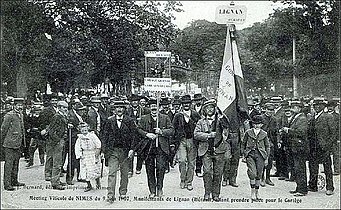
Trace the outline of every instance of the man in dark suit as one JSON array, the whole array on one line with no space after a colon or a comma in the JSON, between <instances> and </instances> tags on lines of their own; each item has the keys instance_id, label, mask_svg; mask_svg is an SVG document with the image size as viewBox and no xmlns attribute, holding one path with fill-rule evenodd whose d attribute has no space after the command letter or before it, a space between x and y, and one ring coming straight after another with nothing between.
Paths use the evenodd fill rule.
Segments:
<instances>
[{"instance_id":1,"label":"man in dark suit","mask_svg":"<svg viewBox=\"0 0 341 210\"><path fill-rule=\"evenodd\" d=\"M139 123L139 132L142 137L143 144L142 148L145 155L146 156L145 163L147 173L149 192L150 190L150 197L158 196L159 197L163 196L163 184L165 172L168 167L168 164L170 152L170 146L169 139L174 135L174 129L172 124L168 116L157 112L160 107L157 107L157 103L156 99L150 99L149 102L151 113L143 116L142 117Z\"/></svg>"},{"instance_id":2,"label":"man in dark suit","mask_svg":"<svg viewBox=\"0 0 341 210\"><path fill-rule=\"evenodd\" d=\"M189 190L193 190L192 182L193 180L195 166L195 162L197 154L197 147L194 143L193 134L197 121L202 117L197 112L191 109L191 95L184 95L181 99L182 107L182 111L176 114L172 122L175 132L174 137L176 141L180 143L178 153L179 157L179 161L180 179L181 179L180 186L181 189L187 188Z\"/></svg>"},{"instance_id":3,"label":"man in dark suit","mask_svg":"<svg viewBox=\"0 0 341 210\"><path fill-rule=\"evenodd\" d=\"M79 133L78 129L78 125L82 122L86 121L81 117L85 114L82 112L86 110L86 107L80 102L76 102L69 111L68 114L68 123L72 125L72 127L68 133L68 137L66 140L64 150L65 154L68 154L68 161L66 179L66 183L69 185L73 185L72 179L73 181L74 173L75 169L77 169L77 180L79 180L78 177L80 172L80 168L79 159L76 159L75 151L75 147L76 141L78 137L77 134Z\"/></svg>"},{"instance_id":4,"label":"man in dark suit","mask_svg":"<svg viewBox=\"0 0 341 210\"><path fill-rule=\"evenodd\" d=\"M138 124L142 116L147 114L151 112L150 111L148 108L140 106L139 104L140 98L138 95L133 94L130 99L130 106L127 111L127 115L133 119L134 119L135 123ZM136 173L137 174L141 174L141 171L143 163L143 158L141 152L137 153ZM134 161L134 157L133 155L129 162L129 172L128 174L130 178L133 174ZM141 138L138 136L136 136L136 138ZM136 141L139 141L139 139L136 139Z\"/></svg>"},{"instance_id":5,"label":"man in dark suit","mask_svg":"<svg viewBox=\"0 0 341 210\"><path fill-rule=\"evenodd\" d=\"M23 122L23 106L24 98L14 98L14 109L8 112L4 117L1 127L1 139L3 139L3 144L5 156L4 173L3 183L4 185L4 190L11 191L15 190L14 186L23 186L26 184L18 182L19 162L21 154L21 149L22 151L25 141L25 130Z\"/></svg>"},{"instance_id":6,"label":"man in dark suit","mask_svg":"<svg viewBox=\"0 0 341 210\"><path fill-rule=\"evenodd\" d=\"M313 107L316 112L315 116L311 118L310 126L308 132L310 140L310 147L309 170L310 173L308 190L313 192L317 192L317 183L319 167L319 163L323 163L326 180L326 195L333 195L334 193L333 177L331 164L332 164L330 155L332 151L335 144L335 134L336 130L334 120L332 115L324 111L327 102L320 100L314 100Z\"/></svg>"},{"instance_id":7,"label":"man in dark suit","mask_svg":"<svg viewBox=\"0 0 341 210\"><path fill-rule=\"evenodd\" d=\"M264 120L264 124L262 128L263 130L267 132L270 142L270 154L268 158L268 164L265 168L265 174L264 172L262 178L261 182L261 186L265 187L264 181L264 177L265 179L265 183L271 186L274 186L274 183L271 181L270 176L270 172L272 168L273 164L274 156L275 149L274 148L277 144L279 140L279 131L277 121L275 117L273 116L275 108L273 104L269 102L265 104L266 112L262 115Z\"/></svg>"},{"instance_id":8,"label":"man in dark suit","mask_svg":"<svg viewBox=\"0 0 341 210\"><path fill-rule=\"evenodd\" d=\"M97 97L93 96L90 101L91 103L91 107L90 107L88 112L87 121L90 127L90 130L95 132L96 135L100 137L102 135L100 135L102 124L105 119L106 116L102 113L104 112L100 112L99 108L101 103L101 100Z\"/></svg>"},{"instance_id":9,"label":"man in dark suit","mask_svg":"<svg viewBox=\"0 0 341 210\"><path fill-rule=\"evenodd\" d=\"M67 138L68 124L67 118L68 112L68 104L64 101L58 101L57 106L57 113L53 116L50 124L47 129L48 137L46 144L46 155L47 153L46 162L52 164L48 168L46 163L45 168L45 178L49 176L51 183L53 189L64 190L65 188L63 187L64 183L61 183L60 178L61 170L63 163L62 159L64 146L65 144L65 139Z\"/></svg>"},{"instance_id":10,"label":"man in dark suit","mask_svg":"<svg viewBox=\"0 0 341 210\"><path fill-rule=\"evenodd\" d=\"M128 183L128 174L129 166L128 159L133 155L135 147L135 143L137 132L137 127L133 119L128 116L124 114L126 107L125 101L114 101L111 105L115 110L115 115L110 116L107 121L104 122L103 131L103 141L102 150L104 154L105 158L106 164L109 168L108 183L108 188L107 201L112 204L115 200L115 191L116 187L117 171L120 170L120 174L121 178L119 192L120 198L124 198L126 196Z\"/></svg>"},{"instance_id":11,"label":"man in dark suit","mask_svg":"<svg viewBox=\"0 0 341 210\"><path fill-rule=\"evenodd\" d=\"M198 155L203 157L203 165L204 173L203 175L205 192L204 196L204 200L210 200L212 195L213 201L219 201L219 197L224 166L227 157L231 156L231 149L227 141L227 138L229 134L230 127L226 116L220 116L216 111L216 102L214 98L205 102L203 106L203 112L204 118L200 119L197 123L194 132L194 139L199 142L198 145Z\"/></svg>"},{"instance_id":12,"label":"man in dark suit","mask_svg":"<svg viewBox=\"0 0 341 210\"><path fill-rule=\"evenodd\" d=\"M296 196L303 196L308 193L307 184L306 162L307 148L308 143L307 140L307 136L308 122L305 114L301 112L303 105L300 101L290 101L290 108L293 113L289 120L289 127L284 126L280 131L288 134L288 140L290 144L294 160L295 179L297 186L295 190L289 191Z\"/></svg>"}]
</instances>

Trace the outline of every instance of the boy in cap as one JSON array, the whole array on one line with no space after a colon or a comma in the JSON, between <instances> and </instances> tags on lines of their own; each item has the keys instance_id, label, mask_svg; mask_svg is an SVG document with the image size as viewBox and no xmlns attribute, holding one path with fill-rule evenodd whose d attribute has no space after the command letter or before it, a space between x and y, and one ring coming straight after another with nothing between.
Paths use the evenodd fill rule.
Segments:
<instances>
[{"instance_id":1,"label":"boy in cap","mask_svg":"<svg viewBox=\"0 0 341 210\"><path fill-rule=\"evenodd\" d=\"M260 181L263 171L264 167L268 164L268 159L270 152L270 143L266 132L261 128L263 125L263 117L260 115L254 115L252 118L252 124L253 128L246 130L245 134L243 138L242 143L243 155L248 168L247 173L250 180L251 192L251 199L260 199L259 193Z\"/></svg>"}]
</instances>

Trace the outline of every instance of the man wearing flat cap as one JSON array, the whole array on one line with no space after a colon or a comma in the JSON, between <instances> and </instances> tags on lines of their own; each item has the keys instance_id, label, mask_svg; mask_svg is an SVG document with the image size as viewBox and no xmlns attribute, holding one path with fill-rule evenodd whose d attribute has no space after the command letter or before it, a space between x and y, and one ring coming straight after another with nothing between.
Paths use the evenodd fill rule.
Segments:
<instances>
[{"instance_id":1,"label":"man wearing flat cap","mask_svg":"<svg viewBox=\"0 0 341 210\"><path fill-rule=\"evenodd\" d=\"M180 186L181 189L187 188L189 190L193 190L193 186L192 183L194 174L195 166L195 162L197 154L197 147L194 143L193 134L196 124L201 117L196 111L191 109L191 104L192 100L190 95L184 95L181 99L182 107L182 111L181 111L175 115L172 123L175 131L174 136L175 141L179 143L178 154L179 159L180 181L181 179Z\"/></svg>"},{"instance_id":2,"label":"man wearing flat cap","mask_svg":"<svg viewBox=\"0 0 341 210\"><path fill-rule=\"evenodd\" d=\"M229 134L230 127L228 118L217 111L216 103L215 99L207 100L203 105L203 112L204 118L201 118L197 123L194 132L194 140L199 141L198 148L198 155L203 157L203 168L204 172L203 177L205 192L204 196L204 200L210 200L212 197L214 201L219 201L220 190L224 166L226 160L231 154L231 150L227 141L227 138Z\"/></svg>"},{"instance_id":3,"label":"man wearing flat cap","mask_svg":"<svg viewBox=\"0 0 341 210\"><path fill-rule=\"evenodd\" d=\"M168 116L160 113L157 115L159 107L157 105L157 99L150 99L149 102L151 113L143 116L140 121L138 126L139 128L139 132L142 137L143 146L141 144L141 149L146 158L145 161L145 165L147 174L149 191L150 191L150 197L153 198L156 196L161 197L163 196L163 185L165 173L166 169L167 171L170 152L170 147L169 138L173 136L174 130L172 123Z\"/></svg>"},{"instance_id":4,"label":"man wearing flat cap","mask_svg":"<svg viewBox=\"0 0 341 210\"><path fill-rule=\"evenodd\" d=\"M23 122L23 106L24 98L14 98L14 109L8 112L4 117L1 127L1 137L3 140L3 144L5 156L4 173L4 177L3 181L4 189L8 191L12 191L15 190L14 186L24 186L25 184L19 182L18 179L19 166L19 162L21 155L21 151L23 148L25 141L25 130Z\"/></svg>"},{"instance_id":5,"label":"man wearing flat cap","mask_svg":"<svg viewBox=\"0 0 341 210\"><path fill-rule=\"evenodd\" d=\"M302 113L303 103L299 101L290 101L290 109L293 114L289 119L288 127L284 126L281 131L288 134L288 141L291 146L291 150L293 155L295 176L296 185L297 185L295 190L289 191L296 196L304 196L308 193L307 184L307 180L306 165L307 155L308 141L307 136L308 122L306 117L304 113Z\"/></svg>"},{"instance_id":6,"label":"man wearing flat cap","mask_svg":"<svg viewBox=\"0 0 341 210\"><path fill-rule=\"evenodd\" d=\"M47 158L46 156L45 173L45 180L50 180L53 189L62 190L66 189L64 187L65 183L62 183L60 180L61 169L63 164L63 152L65 144L65 141L67 137L68 125L68 106L67 102L63 101L57 101L57 113L53 117L47 129L48 137L46 144L46 152Z\"/></svg>"},{"instance_id":7,"label":"man wearing flat cap","mask_svg":"<svg viewBox=\"0 0 341 210\"><path fill-rule=\"evenodd\" d=\"M91 131L94 131L96 135L100 137L101 135L102 124L103 122L106 118L107 117L103 111L101 111L99 107L100 107L101 102L100 98L96 96L92 96L90 100L91 104L91 106L89 109L87 119Z\"/></svg>"},{"instance_id":8,"label":"man wearing flat cap","mask_svg":"<svg viewBox=\"0 0 341 210\"><path fill-rule=\"evenodd\" d=\"M107 202L112 203L115 201L115 194L117 174L118 170L120 170L120 185L119 190L120 198L126 197L127 191L128 182L129 160L132 156L136 147L135 144L137 132L137 127L135 121L130 117L124 114L125 113L126 105L124 101L115 101L110 105L114 110L115 114L111 116L105 121L103 126L102 147L102 152L104 153L106 165L109 167L108 183L107 198Z\"/></svg>"},{"instance_id":9,"label":"man wearing flat cap","mask_svg":"<svg viewBox=\"0 0 341 210\"><path fill-rule=\"evenodd\" d=\"M314 192L318 191L317 183L318 179L319 164L322 162L326 178L326 195L334 195L334 190L333 177L331 163L332 165L330 153L332 153L336 138L335 137L336 129L334 120L332 115L328 113L324 112L326 106L326 102L322 100L314 100L313 107L316 113L311 119L308 132L310 143L309 171L310 173L308 190Z\"/></svg>"}]
</instances>

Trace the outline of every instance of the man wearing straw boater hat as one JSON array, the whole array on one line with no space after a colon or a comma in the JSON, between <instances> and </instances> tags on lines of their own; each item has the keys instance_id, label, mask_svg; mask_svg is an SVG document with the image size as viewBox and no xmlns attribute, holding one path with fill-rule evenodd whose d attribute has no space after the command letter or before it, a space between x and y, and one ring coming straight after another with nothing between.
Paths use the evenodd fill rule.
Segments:
<instances>
[{"instance_id":1,"label":"man wearing straw boater hat","mask_svg":"<svg viewBox=\"0 0 341 210\"><path fill-rule=\"evenodd\" d=\"M115 191L116 187L117 171L120 170L120 178L121 178L119 190L120 198L125 198L127 193L128 180L129 162L129 158L133 155L134 151L134 146L137 133L137 128L134 120L125 114L126 104L124 101L115 101L110 105L114 110L115 114L109 117L104 123L103 129L102 150L104 154L106 164L109 168L108 182L107 201L112 204L115 200Z\"/></svg>"}]
</instances>

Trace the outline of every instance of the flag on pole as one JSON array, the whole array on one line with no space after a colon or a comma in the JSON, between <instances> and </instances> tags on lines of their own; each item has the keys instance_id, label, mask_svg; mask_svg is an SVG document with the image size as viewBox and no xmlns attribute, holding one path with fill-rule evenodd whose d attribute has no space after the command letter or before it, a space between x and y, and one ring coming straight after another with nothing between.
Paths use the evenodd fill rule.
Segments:
<instances>
[{"instance_id":1,"label":"flag on pole","mask_svg":"<svg viewBox=\"0 0 341 210\"><path fill-rule=\"evenodd\" d=\"M246 96L244 88L244 82L238 51L234 33L235 30L234 25L229 25L227 28L227 33L222 67L220 75L218 91L217 104L218 108L228 117L230 122L231 132L238 132L240 125L240 121L241 116L247 115L247 109Z\"/></svg>"}]
</instances>

